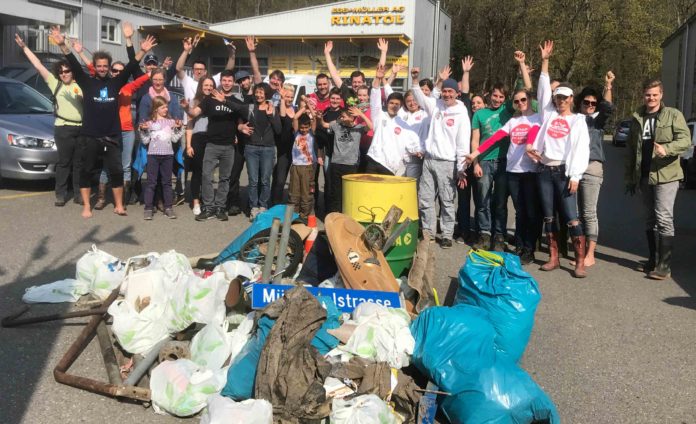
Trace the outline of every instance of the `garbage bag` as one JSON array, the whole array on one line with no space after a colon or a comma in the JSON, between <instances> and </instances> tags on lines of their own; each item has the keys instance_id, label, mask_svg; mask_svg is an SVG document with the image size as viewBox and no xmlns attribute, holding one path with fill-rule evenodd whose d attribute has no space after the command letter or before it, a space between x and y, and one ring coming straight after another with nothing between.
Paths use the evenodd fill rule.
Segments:
<instances>
[{"instance_id":1,"label":"garbage bag","mask_svg":"<svg viewBox=\"0 0 696 424\"><path fill-rule=\"evenodd\" d=\"M221 323L215 322L208 324L197 333L192 339L190 348L191 352L191 360L202 367L205 367L214 371L219 371L223 366L229 357L232 349L230 336L228 332L228 324L226 320Z\"/></svg>"},{"instance_id":2,"label":"garbage bag","mask_svg":"<svg viewBox=\"0 0 696 424\"><path fill-rule=\"evenodd\" d=\"M115 257L97 248L96 245L92 245L90 250L86 253L77 261L76 268L76 279L89 285L89 292L99 297L100 299L105 300L114 289L120 285L125 274L125 264Z\"/></svg>"},{"instance_id":3,"label":"garbage bag","mask_svg":"<svg viewBox=\"0 0 696 424\"><path fill-rule=\"evenodd\" d=\"M254 313L249 313L237 327L236 329L231 332L229 336L231 349L230 350L230 364L234 363L236 358L252 336L252 332L254 323Z\"/></svg>"},{"instance_id":4,"label":"garbage bag","mask_svg":"<svg viewBox=\"0 0 696 424\"><path fill-rule=\"evenodd\" d=\"M224 301L229 284L224 272L215 272L206 278L202 278L192 273L181 276L175 283L169 295L167 325L171 333L181 331L195 322L205 324L213 322L223 322L226 313Z\"/></svg>"},{"instance_id":5,"label":"garbage bag","mask_svg":"<svg viewBox=\"0 0 696 424\"><path fill-rule=\"evenodd\" d=\"M151 303L139 312L136 309L133 305L125 300L117 300L109 306L107 311L113 318L112 331L122 347L128 352L135 354L143 354L149 351L158 343L168 337L169 332L165 323L165 317L166 311L165 304L157 303Z\"/></svg>"},{"instance_id":6,"label":"garbage bag","mask_svg":"<svg viewBox=\"0 0 696 424\"><path fill-rule=\"evenodd\" d=\"M529 340L534 323L534 315L541 296L538 286L533 277L522 268L518 256L506 253L471 251L464 266L459 271L459 284L455 304L464 303L475 305L486 310L496 332L495 344L497 349L508 354L516 363L521 358Z\"/></svg>"},{"instance_id":7,"label":"garbage bag","mask_svg":"<svg viewBox=\"0 0 696 424\"><path fill-rule=\"evenodd\" d=\"M311 344L323 355L327 354L330 351L338 346L339 342L338 338L328 332L328 330L338 329L341 326L340 321L342 315L341 311L339 311L332 298L327 296L319 296L317 299L322 306L326 309L326 319L313 338Z\"/></svg>"},{"instance_id":8,"label":"garbage bag","mask_svg":"<svg viewBox=\"0 0 696 424\"><path fill-rule=\"evenodd\" d=\"M222 395L238 401L252 398L254 393L254 384L256 377L257 368L261 353L269 333L275 322L274 320L266 316L261 316L257 324L257 328L255 333L237 356L229 368L227 374L227 381L221 393Z\"/></svg>"},{"instance_id":9,"label":"garbage bag","mask_svg":"<svg viewBox=\"0 0 696 424\"><path fill-rule=\"evenodd\" d=\"M403 309L397 308L390 308L370 302L363 302L357 306L353 313L354 320L357 326L345 346L338 347L344 351L377 362L387 362L391 367L399 369L409 365L409 357L413 352L415 341L408 327L411 322L409 314Z\"/></svg>"},{"instance_id":10,"label":"garbage bag","mask_svg":"<svg viewBox=\"0 0 696 424\"><path fill-rule=\"evenodd\" d=\"M52 303L75 302L82 296L88 293L89 285L83 281L72 279L65 279L38 286L33 286L26 289L21 301L27 303Z\"/></svg>"},{"instance_id":11,"label":"garbage bag","mask_svg":"<svg viewBox=\"0 0 696 424\"><path fill-rule=\"evenodd\" d=\"M479 307L460 303L452 307L433 307L425 309L411 324L411 329L416 341L412 359L417 368L442 390L452 394L443 398L440 406L452 424L465 423L475 424L484 423L531 423L537 420L546 420L551 424L561 422L552 401L524 370L520 369L509 356L496 350L493 340L497 337L487 311Z\"/></svg>"},{"instance_id":12,"label":"garbage bag","mask_svg":"<svg viewBox=\"0 0 696 424\"><path fill-rule=\"evenodd\" d=\"M216 394L208 397L208 407L201 417L201 424L272 424L273 420L273 408L269 401L261 399L251 399L239 402L233 400Z\"/></svg>"},{"instance_id":13,"label":"garbage bag","mask_svg":"<svg viewBox=\"0 0 696 424\"><path fill-rule=\"evenodd\" d=\"M371 394L358 396L349 400L341 399L334 399L332 403L332 411L330 417L331 424L401 424L402 422L390 409L385 402L376 395Z\"/></svg>"},{"instance_id":14,"label":"garbage bag","mask_svg":"<svg viewBox=\"0 0 696 424\"><path fill-rule=\"evenodd\" d=\"M150 381L151 398L153 407L158 414L165 411L173 415L184 417L196 414L206 406L208 397L219 392L225 384L225 378L224 373L217 373L199 365L188 359L178 359L174 361L164 361L152 370Z\"/></svg>"}]
</instances>

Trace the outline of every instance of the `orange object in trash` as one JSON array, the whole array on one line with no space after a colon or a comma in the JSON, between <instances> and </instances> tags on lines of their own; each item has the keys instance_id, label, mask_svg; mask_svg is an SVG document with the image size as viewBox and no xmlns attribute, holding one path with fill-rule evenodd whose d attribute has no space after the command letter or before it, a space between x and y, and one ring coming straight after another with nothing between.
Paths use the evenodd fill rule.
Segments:
<instances>
[{"instance_id":1,"label":"orange object in trash","mask_svg":"<svg viewBox=\"0 0 696 424\"><path fill-rule=\"evenodd\" d=\"M305 257L309 253L316 239L318 232L316 222L316 215L309 215L307 220L307 224L312 230L311 232L305 241L304 247L304 251Z\"/></svg>"}]
</instances>

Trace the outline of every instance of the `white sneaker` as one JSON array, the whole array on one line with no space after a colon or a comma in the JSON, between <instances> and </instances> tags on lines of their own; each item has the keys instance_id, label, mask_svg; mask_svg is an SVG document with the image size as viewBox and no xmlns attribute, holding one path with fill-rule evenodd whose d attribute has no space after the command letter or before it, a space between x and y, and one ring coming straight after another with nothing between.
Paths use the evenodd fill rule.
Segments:
<instances>
[{"instance_id":1,"label":"white sneaker","mask_svg":"<svg viewBox=\"0 0 696 424\"><path fill-rule=\"evenodd\" d=\"M253 222L255 218L259 213L260 212L259 208L258 208L255 207L251 209L250 214L249 220L252 222Z\"/></svg>"},{"instance_id":2,"label":"white sneaker","mask_svg":"<svg viewBox=\"0 0 696 424\"><path fill-rule=\"evenodd\" d=\"M200 204L197 204L193 206L193 212L194 216L196 216L200 215L201 211L201 209Z\"/></svg>"}]
</instances>

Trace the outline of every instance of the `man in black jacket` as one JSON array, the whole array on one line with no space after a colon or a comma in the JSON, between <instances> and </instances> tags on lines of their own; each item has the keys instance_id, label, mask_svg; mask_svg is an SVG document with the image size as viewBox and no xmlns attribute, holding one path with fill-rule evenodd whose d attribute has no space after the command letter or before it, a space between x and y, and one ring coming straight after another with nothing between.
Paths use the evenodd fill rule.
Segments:
<instances>
[{"instance_id":1,"label":"man in black jacket","mask_svg":"<svg viewBox=\"0 0 696 424\"><path fill-rule=\"evenodd\" d=\"M64 35L60 31L60 27L52 27L51 38L61 49L69 63L75 79L82 90L84 106L83 123L78 144L81 160L80 190L83 201L82 217L88 218L92 216L90 200L92 176L101 169L98 165L100 155L104 157L104 163L109 173L115 203L114 214L127 215L123 205L123 170L121 162L121 130L118 99L119 91L127 82L129 78L139 67L139 60L156 45L154 38L149 36L141 43L141 50L127 65L124 71L112 79L109 74L112 60L110 54L99 50L92 55L96 73L94 78L85 73L79 62L66 44Z\"/></svg>"}]
</instances>

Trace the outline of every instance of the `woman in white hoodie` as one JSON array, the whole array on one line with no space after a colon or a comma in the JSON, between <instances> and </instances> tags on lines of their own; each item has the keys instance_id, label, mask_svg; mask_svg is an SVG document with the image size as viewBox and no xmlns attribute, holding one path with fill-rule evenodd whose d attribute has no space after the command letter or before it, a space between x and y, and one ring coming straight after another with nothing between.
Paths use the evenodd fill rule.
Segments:
<instances>
[{"instance_id":1,"label":"woman in white hoodie","mask_svg":"<svg viewBox=\"0 0 696 424\"><path fill-rule=\"evenodd\" d=\"M575 266L574 275L577 279L586 277L584 262L585 250L585 238L582 225L578 218L577 207L577 192L580 180L588 165L590 141L585 116L573 113L573 89L567 84L561 83L552 93L548 71L548 63L553 50L553 41L546 41L540 46L542 62L538 89L539 111L543 123L534 144L527 145L527 154L542 165L539 175L539 190L542 203L542 212L544 219L544 230L547 234L550 254L549 261L540 268L545 271L550 271L560 267L558 251L558 236L559 226L555 219L557 211L571 236L575 252Z\"/></svg>"}]
</instances>

